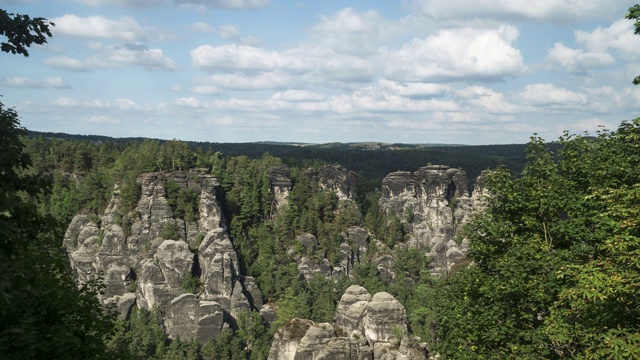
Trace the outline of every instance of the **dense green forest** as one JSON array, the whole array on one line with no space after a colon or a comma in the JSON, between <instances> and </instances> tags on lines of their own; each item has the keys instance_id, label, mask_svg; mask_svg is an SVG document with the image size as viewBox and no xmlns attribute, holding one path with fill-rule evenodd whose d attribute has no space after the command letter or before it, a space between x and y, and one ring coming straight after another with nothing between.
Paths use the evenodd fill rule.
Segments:
<instances>
[{"instance_id":1,"label":"dense green forest","mask_svg":"<svg viewBox=\"0 0 640 360\"><path fill-rule=\"evenodd\" d=\"M445 359L560 359L638 359L640 355L640 119L621 123L618 129L591 137L566 134L552 146L534 135L521 158L513 148L485 147L447 147L375 151L297 147L264 144L244 145L191 144L180 141L93 139L64 139L54 136L28 136L15 110L0 106L0 357L4 359L58 358L177 359L265 359L276 328L295 316L325 322L333 315L337 301L349 284L361 284L371 292L388 291L406 307L410 332L428 342L430 350ZM103 288L99 280L77 286L70 273L68 257L62 246L62 234L74 215L82 211L99 217L117 183L126 215L140 197L138 174L153 171L162 172L199 168L220 180L220 198L229 233L239 254L243 271L255 278L267 301L277 304L277 320L270 326L255 312L240 313L237 324L203 345L189 339L166 339L158 311L134 310L128 320L119 320L97 300ZM472 175L491 167L485 179L489 192L482 211L476 213L463 231L471 243L465 261L450 273L433 277L421 252L399 246L404 231L397 218L380 210L375 189L383 175L393 170L413 170L430 162L462 167ZM386 252L394 255L397 277L385 280L368 258L357 265L352 277L303 281L288 250L297 234L310 233L317 237L319 251L331 261L336 259L337 236L351 225L362 225L372 231L380 246L367 253ZM333 193L322 192L302 174L308 167L337 163L359 173L358 202L343 207ZM44 42L51 35L43 19L0 12L4 22L16 25L18 33L1 32L14 42L2 44L2 51L28 55L26 47ZM290 166L292 185L288 207L278 216L271 216L268 170L283 163ZM182 218L197 218L193 193L166 183L169 206ZM640 19L640 6L634 6L626 18ZM185 288L198 288L197 280L184 283ZM126 230L127 217L119 219Z\"/></svg>"},{"instance_id":2,"label":"dense green forest","mask_svg":"<svg viewBox=\"0 0 640 360\"><path fill-rule=\"evenodd\" d=\"M617 131L592 137L565 136L551 146L535 136L528 145L524 168L495 167L487 181L493 195L488 199L486 211L473 218L465 233L472 240L467 261L473 264L444 277L433 278L421 253L395 246L402 238L402 229L376 207L378 196L370 184L379 184L380 178L361 178L358 207L339 208L337 198L313 187L297 164L324 165L327 160L313 160L312 151L288 154L293 186L289 206L281 216L271 217L267 170L286 162L267 153L255 158L190 148L186 142L149 140L111 141L66 140L53 137L20 138L32 163L24 174L44 175L52 185L51 192L38 198L40 214L56 219L61 232L74 214L82 210L99 214L104 208L115 183L121 183L126 203L134 205L138 195L135 179L141 172L201 168L221 179L221 203L245 272L255 277L265 297L278 304L278 320L270 328L255 314L247 313L237 329L226 330L222 336L203 347L194 342L166 342L156 315L139 310L128 322L118 321L115 334L107 341L110 350L135 358L199 358L214 354L223 358L266 358L272 335L278 326L294 316L329 322L344 288L354 283L365 286L371 292L388 291L406 306L411 332L430 342L430 348L449 358L538 358L638 356L640 313L637 298L639 244L637 216L640 175L640 121L622 124ZM385 282L370 261L359 263L351 278L302 280L288 249L298 233L310 233L318 237L319 249L329 260L336 258L338 235L351 225L365 225L395 257L398 277L390 282ZM183 217L196 216L187 193L175 191L171 203ZM361 157L361 168L380 162L380 155L401 151L340 151ZM486 156L483 166L495 160L495 156ZM404 276L414 279L409 287Z\"/></svg>"}]
</instances>

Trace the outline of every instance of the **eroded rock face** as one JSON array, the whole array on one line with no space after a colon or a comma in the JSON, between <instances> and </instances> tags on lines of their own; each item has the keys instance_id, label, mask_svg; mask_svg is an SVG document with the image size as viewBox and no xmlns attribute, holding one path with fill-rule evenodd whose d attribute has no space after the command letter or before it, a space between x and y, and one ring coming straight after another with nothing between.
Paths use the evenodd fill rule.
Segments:
<instances>
[{"instance_id":1,"label":"eroded rock face","mask_svg":"<svg viewBox=\"0 0 640 360\"><path fill-rule=\"evenodd\" d=\"M102 301L116 304L122 318L126 318L134 305L147 309L158 308L166 315L165 326L169 337L196 338L202 343L217 335L224 326L229 326L240 311L262 308L262 296L253 278L242 276L239 272L237 254L225 230L226 226L217 197L218 182L214 177L195 171L183 172L178 171L171 173L146 173L137 177L142 193L134 211L124 215L120 205L119 192L116 188L105 212L99 219L86 214L79 214L73 220L65 236L64 244L69 252L72 268L79 282L103 276L106 288ZM190 222L176 217L168 201L166 187L167 181L174 181L180 188L192 190L198 197L197 218ZM166 226L172 226L175 230L168 240L161 236ZM126 225L124 219L130 219L130 225Z\"/></svg>"},{"instance_id":2,"label":"eroded rock face","mask_svg":"<svg viewBox=\"0 0 640 360\"><path fill-rule=\"evenodd\" d=\"M474 206L474 201L469 192L470 187L468 177L464 171L440 165L430 165L419 169L413 173L404 171L394 172L385 177L382 182L380 205L387 213L397 215L410 236L408 243L409 246L425 250L428 256L432 259L431 266L434 272L448 271L451 267L466 251L466 245L458 235L462 225L467 222Z\"/></svg>"},{"instance_id":3,"label":"eroded rock face","mask_svg":"<svg viewBox=\"0 0 640 360\"><path fill-rule=\"evenodd\" d=\"M363 359L428 359L428 353L426 346L419 338L404 336L398 339L396 334L407 333L407 319L404 307L388 293L377 293L372 297L365 288L355 285L348 288L338 304L333 324L327 323L315 323L309 320L293 319L280 328L274 338L268 359L275 360L291 359L296 360Z\"/></svg>"},{"instance_id":4,"label":"eroded rock face","mask_svg":"<svg viewBox=\"0 0 640 360\"><path fill-rule=\"evenodd\" d=\"M407 329L407 319L406 312L403 305L399 302L390 294L385 292L375 294L367 304L362 321L362 325L364 329L364 333L369 343L386 342L398 342L402 339L395 338L394 332L406 333Z\"/></svg>"},{"instance_id":5,"label":"eroded rock face","mask_svg":"<svg viewBox=\"0 0 640 360\"><path fill-rule=\"evenodd\" d=\"M313 182L317 182L319 185L321 190L331 192L335 192L339 199L340 200L351 200L355 199L356 191L357 175L353 172L348 170L341 166L327 166L314 169L307 169L304 174Z\"/></svg>"},{"instance_id":6,"label":"eroded rock face","mask_svg":"<svg viewBox=\"0 0 640 360\"><path fill-rule=\"evenodd\" d=\"M362 329L363 327L362 321L364 316L364 313L371 298L371 296L365 288L357 285L353 285L348 288L342 296L337 306L334 321L335 325L347 334L349 334L353 331Z\"/></svg>"},{"instance_id":7,"label":"eroded rock face","mask_svg":"<svg viewBox=\"0 0 640 360\"><path fill-rule=\"evenodd\" d=\"M292 185L290 170L288 166L284 165L280 165L269 169L268 174L269 183L274 197L274 205L271 210L272 216L275 216L284 208L288 205L289 195Z\"/></svg>"}]
</instances>

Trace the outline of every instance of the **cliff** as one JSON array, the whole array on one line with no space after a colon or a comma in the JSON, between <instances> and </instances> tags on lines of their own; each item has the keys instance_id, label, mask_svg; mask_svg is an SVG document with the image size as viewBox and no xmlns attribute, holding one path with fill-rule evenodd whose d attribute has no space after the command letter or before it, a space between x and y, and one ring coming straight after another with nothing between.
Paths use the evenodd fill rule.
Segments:
<instances>
[{"instance_id":1,"label":"cliff","mask_svg":"<svg viewBox=\"0 0 640 360\"><path fill-rule=\"evenodd\" d=\"M217 198L218 181L210 175L192 171L184 172L141 174L138 179L141 195L134 210L123 214L119 189L115 189L108 207L100 218L83 214L75 216L65 235L64 245L69 251L72 268L79 283L102 277L106 286L102 301L116 305L121 316L126 317L133 305L148 309L158 307L165 315L165 326L169 337L196 338L203 342L234 323L238 311L262 308L262 297L253 279L239 274L237 254L227 234L221 208ZM169 203L167 188L169 182L183 190L187 189L197 196L197 220L187 221L177 216Z\"/></svg>"},{"instance_id":2,"label":"cliff","mask_svg":"<svg viewBox=\"0 0 640 360\"><path fill-rule=\"evenodd\" d=\"M304 319L293 319L284 324L274 336L269 355L269 360L309 360L332 359L355 359L359 360L372 359L400 360L405 359L428 359L428 351L425 343L421 343L419 338L407 336L407 316L404 307L390 294L383 292L371 296L364 287L353 285L346 290L337 307L333 323L318 323Z\"/></svg>"},{"instance_id":3,"label":"cliff","mask_svg":"<svg viewBox=\"0 0 640 360\"><path fill-rule=\"evenodd\" d=\"M482 190L475 191L473 197L470 193L471 187L467 174L462 170L440 165L431 165L421 168L414 172L399 171L390 174L383 179L381 192L380 207L388 214L398 216L408 235L406 245L423 250L430 259L430 266L435 273L447 271L463 256L468 244L460 233L462 227L468 220L473 208L478 204L481 198ZM379 260L384 263L384 258Z\"/></svg>"}]
</instances>

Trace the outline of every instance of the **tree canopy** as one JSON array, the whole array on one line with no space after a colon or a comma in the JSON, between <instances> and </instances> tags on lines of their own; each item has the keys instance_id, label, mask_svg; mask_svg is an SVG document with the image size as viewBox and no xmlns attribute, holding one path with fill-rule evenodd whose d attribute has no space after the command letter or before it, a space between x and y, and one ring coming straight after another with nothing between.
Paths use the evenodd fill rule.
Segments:
<instances>
[{"instance_id":1,"label":"tree canopy","mask_svg":"<svg viewBox=\"0 0 640 360\"><path fill-rule=\"evenodd\" d=\"M573 357L594 359L609 358L639 358L640 351L640 300L637 295L640 276L640 234L638 225L640 185L640 118L629 122L623 122L615 132L602 132L595 138L565 135L560 140L563 146L557 154L550 152L541 138L533 137L529 145L529 161L522 173L515 175L504 169L497 169L488 176L487 184L492 194L486 198L485 210L476 215L465 230L470 242L468 257L472 264L451 276L440 290L441 298L435 309L439 341L435 344L438 351L451 359L510 358L528 359Z\"/></svg>"},{"instance_id":2,"label":"tree canopy","mask_svg":"<svg viewBox=\"0 0 640 360\"><path fill-rule=\"evenodd\" d=\"M5 36L8 40L0 43L0 50L7 53L18 54L28 57L29 55L27 48L34 44L41 45L47 43L47 37L52 37L49 26L55 26L55 24L51 23L46 19L41 17L31 18L28 15L8 13L6 10L0 9L0 35Z\"/></svg>"}]
</instances>

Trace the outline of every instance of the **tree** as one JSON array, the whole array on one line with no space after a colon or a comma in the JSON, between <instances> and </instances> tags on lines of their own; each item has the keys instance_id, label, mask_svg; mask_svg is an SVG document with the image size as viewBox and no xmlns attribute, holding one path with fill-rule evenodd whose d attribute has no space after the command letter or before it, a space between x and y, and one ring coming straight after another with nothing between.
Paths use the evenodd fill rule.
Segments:
<instances>
[{"instance_id":1,"label":"tree","mask_svg":"<svg viewBox=\"0 0 640 360\"><path fill-rule=\"evenodd\" d=\"M528 163L521 174L516 176L503 169L494 170L487 183L492 195L487 198L485 210L474 217L464 231L470 241L469 258L472 264L451 276L441 288L441 298L433 307L438 318L436 350L448 358L560 358L567 357L590 358L637 358L640 341L640 301L638 297L640 237L638 222L640 198L640 118L629 123L623 122L616 132L603 132L596 138L565 135L559 140L563 147L555 154L549 151L541 138L533 137L528 150Z\"/></svg>"},{"instance_id":2,"label":"tree","mask_svg":"<svg viewBox=\"0 0 640 360\"><path fill-rule=\"evenodd\" d=\"M40 17L31 18L27 15L8 13L6 10L0 9L0 35L5 36L8 41L0 43L0 49L4 52L15 54L21 54L28 58L29 54L27 48L34 44L40 45L47 42L47 38L52 36L48 25L55 26L55 24L49 22L45 19Z\"/></svg>"},{"instance_id":3,"label":"tree","mask_svg":"<svg viewBox=\"0 0 640 360\"><path fill-rule=\"evenodd\" d=\"M63 359L76 358L97 358L108 357L103 339L112 329L113 316L105 311L97 299L102 287L95 281L78 287L72 277L66 252L62 247L62 236L53 218L38 213L37 198L50 190L50 184L40 175L30 174L27 170L30 165L30 158L25 152L21 137L26 135L15 110L5 108L0 102L0 358L8 359L55 358ZM9 43L2 43L1 51L28 55L26 47L44 42L44 35L50 35L45 19L39 18L33 19L21 14L12 19L4 10L0 10L0 33L9 39Z\"/></svg>"},{"instance_id":4,"label":"tree","mask_svg":"<svg viewBox=\"0 0 640 360\"><path fill-rule=\"evenodd\" d=\"M631 7L630 7L625 17L627 19L631 20L635 20L634 25L634 34L639 35L640 35L640 5L637 4ZM640 75L634 78L633 82L634 86L640 84Z\"/></svg>"}]
</instances>

